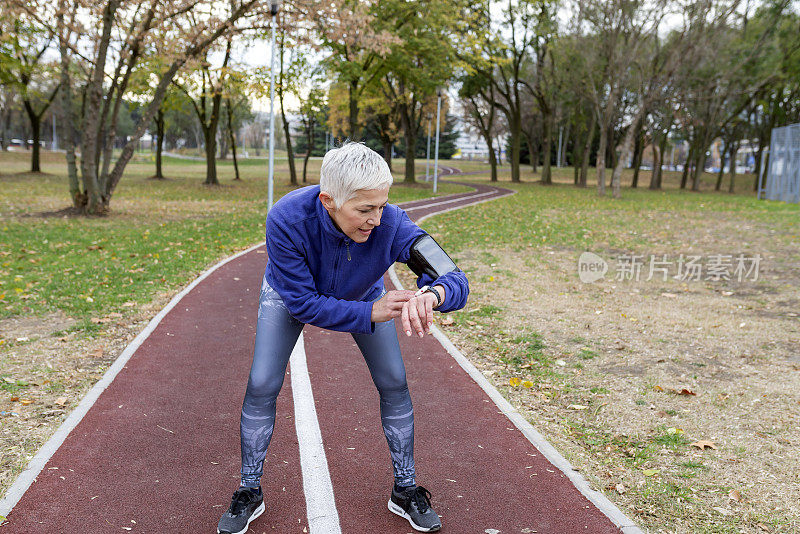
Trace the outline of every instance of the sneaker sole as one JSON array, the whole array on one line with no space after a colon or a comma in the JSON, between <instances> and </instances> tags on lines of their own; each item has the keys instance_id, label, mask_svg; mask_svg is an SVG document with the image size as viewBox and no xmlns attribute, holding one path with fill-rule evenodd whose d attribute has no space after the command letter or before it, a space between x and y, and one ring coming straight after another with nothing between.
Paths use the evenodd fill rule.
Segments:
<instances>
[{"instance_id":1,"label":"sneaker sole","mask_svg":"<svg viewBox=\"0 0 800 534\"><path fill-rule=\"evenodd\" d=\"M388 505L388 509L393 513L407 520L414 529L418 531L425 532L435 532L441 530L441 525L435 526L436 527L427 528L417 525L407 513L401 508L389 499Z\"/></svg>"},{"instance_id":2,"label":"sneaker sole","mask_svg":"<svg viewBox=\"0 0 800 534\"><path fill-rule=\"evenodd\" d=\"M246 533L249 527L249 524L265 512L265 503L262 501L261 505L256 509L252 515L248 520L243 530L230 534L242 534ZM217 530L217 534L221 534L218 528Z\"/></svg>"}]
</instances>

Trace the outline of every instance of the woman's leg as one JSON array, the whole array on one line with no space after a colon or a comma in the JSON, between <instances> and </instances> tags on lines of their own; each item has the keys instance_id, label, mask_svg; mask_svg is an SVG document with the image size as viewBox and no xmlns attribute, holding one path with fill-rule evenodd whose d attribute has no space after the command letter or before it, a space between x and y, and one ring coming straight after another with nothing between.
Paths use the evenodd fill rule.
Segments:
<instances>
[{"instance_id":1,"label":"woman's leg","mask_svg":"<svg viewBox=\"0 0 800 534\"><path fill-rule=\"evenodd\" d=\"M255 487L259 485L267 449L273 432L276 410L276 399L281 389L291 352L304 325L290 316L279 295L264 282L261 290L253 360L241 414L240 432L242 465L241 482L243 486Z\"/></svg>"},{"instance_id":2,"label":"woman's leg","mask_svg":"<svg viewBox=\"0 0 800 534\"><path fill-rule=\"evenodd\" d=\"M380 409L382 425L389 447L394 470L395 480L398 486L411 486L415 484L415 467L413 455L414 432L413 408L407 384L405 369L400 350L394 320L376 324L374 334L352 334L366 361L374 383L380 395Z\"/></svg>"}]
</instances>

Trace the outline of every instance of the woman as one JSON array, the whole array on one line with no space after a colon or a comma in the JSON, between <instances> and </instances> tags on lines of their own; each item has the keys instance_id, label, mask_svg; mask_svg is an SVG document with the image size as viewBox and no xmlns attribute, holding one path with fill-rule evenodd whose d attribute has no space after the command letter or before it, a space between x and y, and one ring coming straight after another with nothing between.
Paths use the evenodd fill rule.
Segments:
<instances>
[{"instance_id":1,"label":"woman","mask_svg":"<svg viewBox=\"0 0 800 534\"><path fill-rule=\"evenodd\" d=\"M443 313L464 307L469 290L466 277L430 237L410 220L403 210L387 203L392 176L382 157L362 144L350 143L328 152L323 160L320 183L291 192L278 201L270 211L266 223L267 265L262 283L254 355L242 409L240 426L242 459L241 484L218 524L218 533L245 533L250 522L265 511L260 484L264 460L275 422L275 401L281 388L290 354L305 323L351 334L364 356L380 398L380 414L393 465L394 483L388 509L408 520L415 529L427 532L440 530L442 524L430 505L430 492L416 484L413 454L413 411L394 322L399 316L406 336L429 334L434 309ZM395 261L406 262L418 276L419 291L385 291L382 275Z\"/></svg>"}]
</instances>

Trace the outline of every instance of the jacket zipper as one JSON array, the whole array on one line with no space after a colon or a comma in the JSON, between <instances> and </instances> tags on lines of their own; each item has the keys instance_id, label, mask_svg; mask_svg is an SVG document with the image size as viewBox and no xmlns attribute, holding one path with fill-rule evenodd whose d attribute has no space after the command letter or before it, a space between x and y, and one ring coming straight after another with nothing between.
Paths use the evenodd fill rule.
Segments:
<instances>
[{"instance_id":1,"label":"jacket zipper","mask_svg":"<svg viewBox=\"0 0 800 534\"><path fill-rule=\"evenodd\" d=\"M347 255L347 260L351 262L351 258L349 246L349 241L345 241L346 245Z\"/></svg>"}]
</instances>

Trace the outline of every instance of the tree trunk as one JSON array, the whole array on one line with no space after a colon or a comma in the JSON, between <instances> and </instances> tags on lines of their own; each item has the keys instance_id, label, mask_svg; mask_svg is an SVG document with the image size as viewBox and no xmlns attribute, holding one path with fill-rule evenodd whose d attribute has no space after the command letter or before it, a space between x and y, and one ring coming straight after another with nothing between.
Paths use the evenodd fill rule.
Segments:
<instances>
[{"instance_id":1,"label":"tree trunk","mask_svg":"<svg viewBox=\"0 0 800 534\"><path fill-rule=\"evenodd\" d=\"M660 188L659 179L659 171L661 167L663 159L663 154L660 145L653 144L653 165L650 179L649 190L656 190Z\"/></svg>"},{"instance_id":2,"label":"tree trunk","mask_svg":"<svg viewBox=\"0 0 800 534\"><path fill-rule=\"evenodd\" d=\"M518 183L521 181L520 176L520 164L521 142L521 119L518 114L512 113L512 117L509 117L511 140L511 156L510 160L511 170L511 182Z\"/></svg>"},{"instance_id":3,"label":"tree trunk","mask_svg":"<svg viewBox=\"0 0 800 534\"><path fill-rule=\"evenodd\" d=\"M349 84L348 96L349 112L348 118L349 132L349 137L351 141L357 140L358 130L358 116L359 112L358 105L358 81L351 81Z\"/></svg>"},{"instance_id":4,"label":"tree trunk","mask_svg":"<svg viewBox=\"0 0 800 534\"><path fill-rule=\"evenodd\" d=\"M680 186L681 191L686 188L689 172L693 161L695 149L694 145L690 144L684 164Z\"/></svg>"},{"instance_id":5,"label":"tree trunk","mask_svg":"<svg viewBox=\"0 0 800 534\"><path fill-rule=\"evenodd\" d=\"M761 164L764 153L765 144L763 139L759 138L758 148L756 153L755 164L755 175L753 189L754 193L758 191L759 179L761 171L762 166ZM761 185L765 187L766 181L766 169L767 171L766 165L764 166L765 172L765 183Z\"/></svg>"},{"instance_id":6,"label":"tree trunk","mask_svg":"<svg viewBox=\"0 0 800 534\"><path fill-rule=\"evenodd\" d=\"M715 187L715 191L720 191L724 174L725 152L726 154L728 146L726 142L725 146L725 150L720 150L720 167L717 176Z\"/></svg>"},{"instance_id":7,"label":"tree trunk","mask_svg":"<svg viewBox=\"0 0 800 534\"><path fill-rule=\"evenodd\" d=\"M736 156L739 147L739 143L732 143L730 152L729 156L730 178L728 193L733 194L735 191L735 186L736 164Z\"/></svg>"},{"instance_id":8,"label":"tree trunk","mask_svg":"<svg viewBox=\"0 0 800 534\"><path fill-rule=\"evenodd\" d=\"M631 187L636 189L638 186L638 181L644 148L644 140L640 121L635 140L633 158L633 175Z\"/></svg>"},{"instance_id":9,"label":"tree trunk","mask_svg":"<svg viewBox=\"0 0 800 534\"><path fill-rule=\"evenodd\" d=\"M86 195L86 213L93 215L104 215L107 211L107 203L99 184L97 158L99 147L98 139L100 122L100 118L97 112L102 106L103 92L103 84L105 76L104 68L106 61L115 14L120 2L119 0L110 0L103 12L103 23L101 37L97 45L98 52L94 70L86 88L86 108L81 126L82 143L81 150L81 174Z\"/></svg>"},{"instance_id":10,"label":"tree trunk","mask_svg":"<svg viewBox=\"0 0 800 534\"><path fill-rule=\"evenodd\" d=\"M552 185L551 166L552 136L552 127L550 113L546 116L543 115L543 137L542 146L543 158L541 182L546 185Z\"/></svg>"},{"instance_id":11,"label":"tree trunk","mask_svg":"<svg viewBox=\"0 0 800 534\"><path fill-rule=\"evenodd\" d=\"M41 172L40 161L40 138L41 118L33 109L28 99L24 99L24 104L30 123L33 143L32 147L31 162L31 172L36 173Z\"/></svg>"},{"instance_id":12,"label":"tree trunk","mask_svg":"<svg viewBox=\"0 0 800 534\"><path fill-rule=\"evenodd\" d=\"M497 158L494 150L492 141L490 136L486 136L486 140L489 153L489 160L491 168L491 175L490 182L498 182L498 173L497 169L498 165Z\"/></svg>"},{"instance_id":13,"label":"tree trunk","mask_svg":"<svg viewBox=\"0 0 800 534\"><path fill-rule=\"evenodd\" d=\"M156 115L156 121L155 119L157 134L156 159L156 172L153 178L161 180L165 179L163 172L162 161L164 129L164 116L163 111L160 107Z\"/></svg>"},{"instance_id":14,"label":"tree trunk","mask_svg":"<svg viewBox=\"0 0 800 534\"><path fill-rule=\"evenodd\" d=\"M304 158L303 169L303 174L302 179L303 183L307 183L307 165L310 158L313 146L314 130L314 121L310 119L307 131L307 148L306 153Z\"/></svg>"},{"instance_id":15,"label":"tree trunk","mask_svg":"<svg viewBox=\"0 0 800 534\"><path fill-rule=\"evenodd\" d=\"M10 96L5 100L6 106L0 112L0 121L2 125L0 128L0 149L4 152L8 150L11 116L12 114L12 107L10 103Z\"/></svg>"},{"instance_id":16,"label":"tree trunk","mask_svg":"<svg viewBox=\"0 0 800 534\"><path fill-rule=\"evenodd\" d=\"M623 168L633 148L634 142L634 137L638 135L639 129L639 125L644 113L644 108L640 107L627 131L623 140L621 152L613 171L611 184L612 188L612 194L615 199L621 198L621 176Z\"/></svg>"},{"instance_id":17,"label":"tree trunk","mask_svg":"<svg viewBox=\"0 0 800 534\"><path fill-rule=\"evenodd\" d=\"M696 152L695 157L695 163L693 167L692 180L692 184L691 191L699 191L699 187L700 177L702 176L702 172L704 172L705 162L705 152L704 148L708 146L707 143L703 143L703 147Z\"/></svg>"},{"instance_id":18,"label":"tree trunk","mask_svg":"<svg viewBox=\"0 0 800 534\"><path fill-rule=\"evenodd\" d=\"M227 99L227 115L228 123L227 128L229 135L233 161L235 173L234 181L241 181L238 165L238 161L236 149L237 148L236 141L233 128L232 117L232 112L231 108L230 99Z\"/></svg>"},{"instance_id":19,"label":"tree trunk","mask_svg":"<svg viewBox=\"0 0 800 534\"><path fill-rule=\"evenodd\" d=\"M207 171L207 175L204 184L207 185L219 185L219 181L217 177L216 166L216 128L204 127L204 137Z\"/></svg>"},{"instance_id":20,"label":"tree trunk","mask_svg":"<svg viewBox=\"0 0 800 534\"><path fill-rule=\"evenodd\" d=\"M404 183L415 183L415 169L416 137L417 137L410 126L404 128L405 146L405 172ZM404 120L403 122L408 122L408 120Z\"/></svg>"},{"instance_id":21,"label":"tree trunk","mask_svg":"<svg viewBox=\"0 0 800 534\"><path fill-rule=\"evenodd\" d=\"M596 161L597 183L598 196L604 196L606 187L605 180L606 157L607 133L607 128L601 126L600 131L600 138Z\"/></svg>"},{"instance_id":22,"label":"tree trunk","mask_svg":"<svg viewBox=\"0 0 800 534\"><path fill-rule=\"evenodd\" d=\"M392 165L391 156L393 143L392 143L391 139L385 137L382 139L383 153L384 153L383 157L389 167L390 173L392 169Z\"/></svg>"},{"instance_id":23,"label":"tree trunk","mask_svg":"<svg viewBox=\"0 0 800 534\"><path fill-rule=\"evenodd\" d=\"M62 114L60 123L62 128L62 138L66 156L70 197L73 202L73 207L82 210L85 204L85 196L81 190L77 170L75 150L75 137L74 126L75 120L72 107L72 96L69 59L67 44L64 34L66 31L64 21L64 11L60 10L57 16L57 28L60 58L61 108Z\"/></svg>"},{"instance_id":24,"label":"tree trunk","mask_svg":"<svg viewBox=\"0 0 800 534\"><path fill-rule=\"evenodd\" d=\"M591 114L590 124L588 129L581 162L581 169L578 186L582 187L587 187L588 171L590 160L590 156L597 123L597 116L593 111Z\"/></svg>"}]
</instances>

